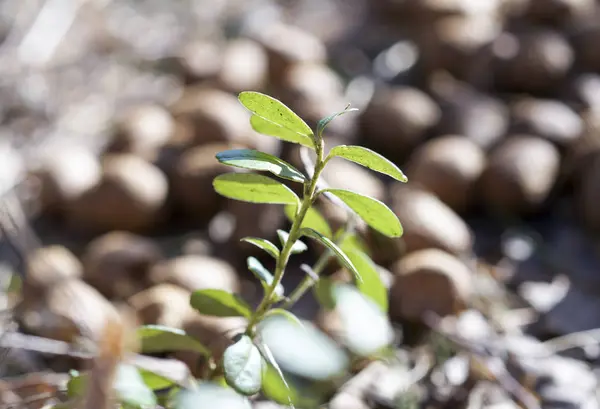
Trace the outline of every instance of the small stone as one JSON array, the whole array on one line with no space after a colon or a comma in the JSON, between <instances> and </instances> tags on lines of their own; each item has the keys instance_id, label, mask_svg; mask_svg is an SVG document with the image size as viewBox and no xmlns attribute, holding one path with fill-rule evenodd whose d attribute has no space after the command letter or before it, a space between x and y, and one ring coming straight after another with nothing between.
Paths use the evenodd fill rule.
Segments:
<instances>
[{"instance_id":1,"label":"small stone","mask_svg":"<svg viewBox=\"0 0 600 409\"><path fill-rule=\"evenodd\" d=\"M162 107L154 105L140 105L128 109L118 121L113 138L109 146L110 152L117 152L132 153L147 159L151 160L155 158L159 149L167 143L172 137L175 131L175 123L170 113Z\"/></svg>"},{"instance_id":2,"label":"small stone","mask_svg":"<svg viewBox=\"0 0 600 409\"><path fill-rule=\"evenodd\" d=\"M63 280L76 279L81 278L83 273L83 267L81 263L73 253L65 247L58 245L52 245L34 250L27 258L24 285L26 287L25 291L38 290L42 291Z\"/></svg>"},{"instance_id":3,"label":"small stone","mask_svg":"<svg viewBox=\"0 0 600 409\"><path fill-rule=\"evenodd\" d=\"M212 42L200 40L189 43L183 46L176 57L177 64L188 82L193 83L213 78L217 75L222 66L222 52L219 44Z\"/></svg>"},{"instance_id":4,"label":"small stone","mask_svg":"<svg viewBox=\"0 0 600 409\"><path fill-rule=\"evenodd\" d=\"M236 271L230 264L223 260L208 256L194 255L187 255L164 261L155 265L150 272L150 279L154 284L168 283L179 286L189 291L194 291L204 289L219 289L234 293L238 292L240 288L240 284Z\"/></svg>"},{"instance_id":5,"label":"small stone","mask_svg":"<svg viewBox=\"0 0 600 409\"><path fill-rule=\"evenodd\" d=\"M243 91L255 90L256 91L261 89L265 86L268 75L268 57L266 52L261 45L251 40L241 38L229 42L225 48L222 59L222 66L218 75L218 81L221 87L228 91L237 94Z\"/></svg>"},{"instance_id":6,"label":"small stone","mask_svg":"<svg viewBox=\"0 0 600 409\"><path fill-rule=\"evenodd\" d=\"M148 230L159 222L164 214L168 191L167 177L155 166L136 156L129 154L112 154L106 156L103 161L103 174L100 183L69 202L67 214L69 225L77 229L96 231L120 230L137 231Z\"/></svg>"},{"instance_id":7,"label":"small stone","mask_svg":"<svg viewBox=\"0 0 600 409\"><path fill-rule=\"evenodd\" d=\"M598 24L597 16L592 17L589 23L579 25L576 29L572 37L572 41L578 62L578 68L583 71L596 72L600 71L600 57L597 52L594 51L594 45L597 44L600 38L600 24Z\"/></svg>"},{"instance_id":8,"label":"small stone","mask_svg":"<svg viewBox=\"0 0 600 409\"><path fill-rule=\"evenodd\" d=\"M519 133L538 135L560 146L568 146L574 143L581 136L584 129L584 125L582 119L570 108L562 102L553 100L533 99L524 99L516 103L513 107L513 118L515 122L514 126Z\"/></svg>"},{"instance_id":9,"label":"small stone","mask_svg":"<svg viewBox=\"0 0 600 409\"><path fill-rule=\"evenodd\" d=\"M134 310L143 325L161 325L174 328L181 328L186 318L191 316L196 313L190 305L190 298L191 294L187 289L171 284L159 284L134 295L128 299L128 303Z\"/></svg>"},{"instance_id":10,"label":"small stone","mask_svg":"<svg viewBox=\"0 0 600 409\"><path fill-rule=\"evenodd\" d=\"M529 0L525 12L525 16L529 21L541 23L552 24L559 26L564 26L568 24L576 24L585 18L594 13L596 6L595 0Z\"/></svg>"},{"instance_id":11,"label":"small stone","mask_svg":"<svg viewBox=\"0 0 600 409\"><path fill-rule=\"evenodd\" d=\"M504 33L499 36L494 43L492 49L495 61L491 64L494 68L496 86L503 90L509 90L515 92L527 92L536 93L548 91L560 86L574 62L574 53L570 45L560 33L546 29L534 29L519 33Z\"/></svg>"},{"instance_id":12,"label":"small stone","mask_svg":"<svg viewBox=\"0 0 600 409\"><path fill-rule=\"evenodd\" d=\"M437 249L430 249L413 252L404 257L394 265L392 270L395 275L395 280L390 292L390 315L392 319L419 321L424 313L431 311L441 316L452 315L464 309L472 290L472 274L462 261L450 254Z\"/></svg>"},{"instance_id":13,"label":"small stone","mask_svg":"<svg viewBox=\"0 0 600 409\"><path fill-rule=\"evenodd\" d=\"M411 183L419 184L434 194L443 202L457 212L464 213L473 203L476 183L485 167L486 161L485 154L482 149L469 139L459 136L444 136L427 142L420 147L412 156L407 171L407 175Z\"/></svg>"},{"instance_id":14,"label":"small stone","mask_svg":"<svg viewBox=\"0 0 600 409\"><path fill-rule=\"evenodd\" d=\"M480 184L482 198L488 207L509 214L518 214L530 212L540 207L548 197L557 180L560 163L560 155L558 149L550 142L540 138L527 135L513 135L493 151L488 161L488 165L481 177Z\"/></svg>"},{"instance_id":15,"label":"small stone","mask_svg":"<svg viewBox=\"0 0 600 409\"><path fill-rule=\"evenodd\" d=\"M427 135L437 124L441 116L440 108L427 94L415 88L399 86L376 92L371 101L360 117L361 126L363 134L369 136L365 141L366 145L379 152L384 152L387 158L394 161L400 162L421 142L425 139Z\"/></svg>"},{"instance_id":16,"label":"small stone","mask_svg":"<svg viewBox=\"0 0 600 409\"><path fill-rule=\"evenodd\" d=\"M159 246L150 239L130 233L121 231L114 231L96 238L89 243L82 258L84 265L84 279L110 299L124 299L150 286L149 273L152 266L163 258L162 252Z\"/></svg>"},{"instance_id":17,"label":"small stone","mask_svg":"<svg viewBox=\"0 0 600 409\"><path fill-rule=\"evenodd\" d=\"M580 217L584 224L585 228L595 231L600 229L600 211L597 205L597 201L600 196L600 154L595 153L591 159L587 168L582 170L582 175L578 185L578 207L580 210Z\"/></svg>"}]
</instances>

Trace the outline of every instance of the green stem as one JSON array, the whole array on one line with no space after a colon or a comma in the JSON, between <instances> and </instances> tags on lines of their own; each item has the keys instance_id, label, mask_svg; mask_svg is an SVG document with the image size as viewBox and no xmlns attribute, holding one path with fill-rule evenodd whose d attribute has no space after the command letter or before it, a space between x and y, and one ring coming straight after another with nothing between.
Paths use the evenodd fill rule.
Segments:
<instances>
[{"instance_id":1,"label":"green stem","mask_svg":"<svg viewBox=\"0 0 600 409\"><path fill-rule=\"evenodd\" d=\"M268 310L273 303L273 295L278 285L280 284L290 257L293 244L299 239L299 234L302 223L315 198L317 183L319 177L324 168L324 162L323 158L324 152L324 147L321 140L316 146L317 159L313 176L309 184L305 186L302 202L290 229L288 239L284 245L277 260L273 281L267 290L259 305L251 317L245 333L252 337L256 325Z\"/></svg>"},{"instance_id":2,"label":"green stem","mask_svg":"<svg viewBox=\"0 0 600 409\"><path fill-rule=\"evenodd\" d=\"M292 307L307 291L311 289L316 282L310 275L306 275L300 284L296 287L292 293L281 307L283 309L288 309ZM330 260L334 255L332 251L328 249L320 256L312 269L315 274L319 276L327 265ZM337 245L341 245L346 238L352 234L354 229L347 226L339 237L335 242Z\"/></svg>"}]
</instances>

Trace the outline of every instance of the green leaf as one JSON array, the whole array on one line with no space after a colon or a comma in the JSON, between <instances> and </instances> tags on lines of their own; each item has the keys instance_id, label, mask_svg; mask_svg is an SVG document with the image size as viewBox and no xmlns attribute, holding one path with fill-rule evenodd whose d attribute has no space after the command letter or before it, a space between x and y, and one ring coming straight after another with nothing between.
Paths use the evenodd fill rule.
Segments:
<instances>
[{"instance_id":1,"label":"green leaf","mask_svg":"<svg viewBox=\"0 0 600 409\"><path fill-rule=\"evenodd\" d=\"M265 291L272 285L274 278L272 274L260 263L260 261L253 257L248 257L247 262L247 266L250 271L258 278ZM275 295L281 299L284 295L284 287L280 284L278 284L275 290Z\"/></svg>"},{"instance_id":2,"label":"green leaf","mask_svg":"<svg viewBox=\"0 0 600 409\"><path fill-rule=\"evenodd\" d=\"M243 334L237 341L226 349L223 356L223 365L225 378L230 386L240 393L249 396L256 394L260 391L263 366L263 360L260 352L253 342L251 338Z\"/></svg>"},{"instance_id":3,"label":"green leaf","mask_svg":"<svg viewBox=\"0 0 600 409\"><path fill-rule=\"evenodd\" d=\"M285 318L289 320L289 321L301 326L303 325L299 318L297 317L292 313L286 310L279 308L273 308L266 313L265 316L266 317L273 315L280 315Z\"/></svg>"},{"instance_id":4,"label":"green leaf","mask_svg":"<svg viewBox=\"0 0 600 409\"><path fill-rule=\"evenodd\" d=\"M314 150L315 148L312 137L302 135L276 124L268 121L256 115L252 115L250 119L250 123L254 131L265 135L274 137L284 141L299 144Z\"/></svg>"},{"instance_id":5,"label":"green leaf","mask_svg":"<svg viewBox=\"0 0 600 409\"><path fill-rule=\"evenodd\" d=\"M301 183L306 182L306 177L299 171L290 164L275 156L255 150L247 149L239 149L235 150L229 150L220 152L216 154L217 161L230 166L247 169L261 171L267 171L282 178Z\"/></svg>"},{"instance_id":6,"label":"green leaf","mask_svg":"<svg viewBox=\"0 0 600 409\"><path fill-rule=\"evenodd\" d=\"M224 317L230 317L239 316L249 318L251 315L251 311L248 305L242 299L235 295L226 291L217 289L205 289L192 292L190 300L190 305L202 314L206 315Z\"/></svg>"},{"instance_id":7,"label":"green leaf","mask_svg":"<svg viewBox=\"0 0 600 409\"><path fill-rule=\"evenodd\" d=\"M406 183L408 180L401 170L392 162L378 153L369 149L359 146L354 146L340 145L331 149L327 157L332 157L337 156L354 162L374 171L387 175L399 181Z\"/></svg>"},{"instance_id":8,"label":"green leaf","mask_svg":"<svg viewBox=\"0 0 600 409\"><path fill-rule=\"evenodd\" d=\"M245 237L240 240L254 245L255 246L260 248L269 254L276 260L279 256L279 249L271 242L265 239L253 237Z\"/></svg>"},{"instance_id":9,"label":"green leaf","mask_svg":"<svg viewBox=\"0 0 600 409\"><path fill-rule=\"evenodd\" d=\"M352 273L357 283L362 281L360 274L349 258L346 255L335 243L315 230L308 228L304 228L300 230L300 234L311 238L317 241L328 248L334 253L341 264Z\"/></svg>"},{"instance_id":10,"label":"green leaf","mask_svg":"<svg viewBox=\"0 0 600 409\"><path fill-rule=\"evenodd\" d=\"M291 252L293 254L298 254L303 252L307 250L308 248L306 244L299 240L295 240L297 241L292 245ZM286 232L278 229L277 232L279 238L282 245L284 247L290 235Z\"/></svg>"},{"instance_id":11,"label":"green leaf","mask_svg":"<svg viewBox=\"0 0 600 409\"><path fill-rule=\"evenodd\" d=\"M73 370L70 373L70 378L67 384L67 396L70 398L74 398L78 397L83 396L87 386L87 374L83 374L77 371Z\"/></svg>"},{"instance_id":12,"label":"green leaf","mask_svg":"<svg viewBox=\"0 0 600 409\"><path fill-rule=\"evenodd\" d=\"M216 192L225 197L236 200L254 203L285 204L295 204L299 203L299 199L291 189L269 177L257 174L247 173L226 173L218 176L213 180L213 186Z\"/></svg>"},{"instance_id":13,"label":"green leaf","mask_svg":"<svg viewBox=\"0 0 600 409\"><path fill-rule=\"evenodd\" d=\"M262 341L270 350L274 359L284 372L288 372L304 378L322 381L332 379L347 372L349 364L348 356L344 352L334 341L307 321L301 326L291 322L286 317L272 315L262 320L258 327L258 333Z\"/></svg>"},{"instance_id":14,"label":"green leaf","mask_svg":"<svg viewBox=\"0 0 600 409\"><path fill-rule=\"evenodd\" d=\"M394 333L386 314L379 307L352 285L344 284L334 284L333 292L337 310L341 323L341 330L339 335L343 344L352 352L361 356L372 356L390 345L394 339Z\"/></svg>"},{"instance_id":15,"label":"green leaf","mask_svg":"<svg viewBox=\"0 0 600 409\"><path fill-rule=\"evenodd\" d=\"M305 227L314 229L326 237L332 238L332 231L326 219L322 216L320 212L313 207L310 207L307 212L300 227L304 228ZM297 205L286 205L284 208L284 212L286 216L292 223L295 219L297 209Z\"/></svg>"},{"instance_id":16,"label":"green leaf","mask_svg":"<svg viewBox=\"0 0 600 409\"><path fill-rule=\"evenodd\" d=\"M177 384L174 380L168 378L154 372L140 368L137 368L139 373L142 378L144 382L151 390L155 391L165 389Z\"/></svg>"},{"instance_id":17,"label":"green leaf","mask_svg":"<svg viewBox=\"0 0 600 409\"><path fill-rule=\"evenodd\" d=\"M350 108L350 104L348 104L343 111L338 112L333 114L318 121L317 126L317 134L320 138L324 130L330 122L339 116L351 112L358 111L358 109L356 108Z\"/></svg>"},{"instance_id":18,"label":"green leaf","mask_svg":"<svg viewBox=\"0 0 600 409\"><path fill-rule=\"evenodd\" d=\"M319 407L320 399L315 395L314 390L301 390L291 378L290 376L283 377L281 371L272 365L267 365L262 380L262 393L269 399L281 405L285 405L294 408L315 408Z\"/></svg>"},{"instance_id":19,"label":"green leaf","mask_svg":"<svg viewBox=\"0 0 600 409\"><path fill-rule=\"evenodd\" d=\"M352 249L360 251L364 253L370 257L370 250L368 246L361 236L355 233L347 234L339 245L340 248L344 249ZM342 227L335 234L333 239L337 244L339 238L345 233Z\"/></svg>"},{"instance_id":20,"label":"green leaf","mask_svg":"<svg viewBox=\"0 0 600 409\"><path fill-rule=\"evenodd\" d=\"M114 388L116 397L123 403L131 407L145 408L154 407L157 403L156 397L152 390L146 385L142 377L138 371L134 366L126 364L121 364L118 368L115 380L115 384Z\"/></svg>"},{"instance_id":21,"label":"green leaf","mask_svg":"<svg viewBox=\"0 0 600 409\"><path fill-rule=\"evenodd\" d=\"M333 294L333 280L328 277L319 277L319 280L315 284L313 288L313 293L316 299L321 306L327 310L331 310L335 308L335 300Z\"/></svg>"},{"instance_id":22,"label":"green leaf","mask_svg":"<svg viewBox=\"0 0 600 409\"><path fill-rule=\"evenodd\" d=\"M154 325L148 325L137 328L137 336L141 343L141 353L152 353L172 351L185 350L196 351L206 356L210 356L210 351L198 341L192 337L186 334L183 330L164 326Z\"/></svg>"},{"instance_id":23,"label":"green leaf","mask_svg":"<svg viewBox=\"0 0 600 409\"><path fill-rule=\"evenodd\" d=\"M246 91L239 94L239 101L249 110L256 115L268 121L301 135L309 137L313 135L312 129L296 114L289 108L280 101L267 95L258 92Z\"/></svg>"},{"instance_id":24,"label":"green leaf","mask_svg":"<svg viewBox=\"0 0 600 409\"><path fill-rule=\"evenodd\" d=\"M327 189L322 192L328 192L334 195L340 199L363 219L372 228L389 237L400 237L403 232L400 222L395 214L383 203L377 200L364 195L347 190L341 189Z\"/></svg>"},{"instance_id":25,"label":"green leaf","mask_svg":"<svg viewBox=\"0 0 600 409\"><path fill-rule=\"evenodd\" d=\"M209 408L246 409L253 408L248 399L238 394L232 389L221 386L213 382L204 382L198 384L195 388L182 391L175 396L173 408L178 409L200 409Z\"/></svg>"},{"instance_id":26,"label":"green leaf","mask_svg":"<svg viewBox=\"0 0 600 409\"><path fill-rule=\"evenodd\" d=\"M376 266L370 258L364 253L350 244L351 243L343 243L341 247L345 253L360 273L362 280L363 281L356 284L358 289L380 307L382 311L387 313L388 309L388 292L382 281Z\"/></svg>"}]
</instances>

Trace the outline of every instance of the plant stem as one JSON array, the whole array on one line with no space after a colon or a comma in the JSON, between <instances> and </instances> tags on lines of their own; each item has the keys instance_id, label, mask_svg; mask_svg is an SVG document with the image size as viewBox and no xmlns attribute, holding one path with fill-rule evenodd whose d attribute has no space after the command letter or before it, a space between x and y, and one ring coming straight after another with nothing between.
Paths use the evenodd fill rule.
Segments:
<instances>
[{"instance_id":1,"label":"plant stem","mask_svg":"<svg viewBox=\"0 0 600 409\"><path fill-rule=\"evenodd\" d=\"M290 309L316 282L310 275L306 275L300 284L295 288L286 301L281 307L283 309ZM320 256L312 269L317 276L320 275L330 260L334 255L332 251L328 249ZM338 246L349 236L353 233L353 229L346 227L343 232L335 242Z\"/></svg>"},{"instance_id":2,"label":"plant stem","mask_svg":"<svg viewBox=\"0 0 600 409\"><path fill-rule=\"evenodd\" d=\"M273 295L277 287L280 283L283 277L291 252L293 244L298 240L301 226L304 219L314 200L317 187L317 182L320 175L324 168L324 147L321 139L316 147L317 159L313 176L308 185L305 185L304 192L301 205L292 224L287 241L284 245L277 260L273 281L267 290L262 300L250 319L246 331L247 335L252 336L256 325L267 311L273 302Z\"/></svg>"}]
</instances>

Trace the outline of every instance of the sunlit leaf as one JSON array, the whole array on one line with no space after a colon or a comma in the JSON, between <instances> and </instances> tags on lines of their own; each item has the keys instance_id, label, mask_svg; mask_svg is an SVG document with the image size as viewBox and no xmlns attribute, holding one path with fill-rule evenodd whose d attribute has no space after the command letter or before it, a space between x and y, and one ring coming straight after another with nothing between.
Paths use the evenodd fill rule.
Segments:
<instances>
[{"instance_id":1,"label":"sunlit leaf","mask_svg":"<svg viewBox=\"0 0 600 409\"><path fill-rule=\"evenodd\" d=\"M224 387L212 382L204 382L199 384L194 389L183 390L176 395L174 399L174 403L171 407L178 409L201 409L208 408L247 409L253 408L248 399L237 393L232 389Z\"/></svg>"},{"instance_id":2,"label":"sunlit leaf","mask_svg":"<svg viewBox=\"0 0 600 409\"><path fill-rule=\"evenodd\" d=\"M250 123L253 130L261 134L274 137L284 141L298 144L314 150L315 149L312 137L302 135L293 131L276 124L268 121L256 115L252 115L250 119Z\"/></svg>"},{"instance_id":3,"label":"sunlit leaf","mask_svg":"<svg viewBox=\"0 0 600 409\"><path fill-rule=\"evenodd\" d=\"M154 407L157 403L156 397L152 390L147 386L139 372L134 366L125 364L120 364L117 370L114 387L116 397L123 403L130 407L143 408Z\"/></svg>"},{"instance_id":4,"label":"sunlit leaf","mask_svg":"<svg viewBox=\"0 0 600 409\"><path fill-rule=\"evenodd\" d=\"M205 289L192 292L190 300L190 305L202 314L207 315L223 317L228 317L239 316L248 318L252 315L250 308L242 299L235 295L226 291L217 289Z\"/></svg>"},{"instance_id":5,"label":"sunlit leaf","mask_svg":"<svg viewBox=\"0 0 600 409\"><path fill-rule=\"evenodd\" d=\"M343 189L326 189L325 192L329 192L340 199L366 222L372 228L389 237L400 237L403 232L400 222L395 214L383 203L375 199L358 193Z\"/></svg>"},{"instance_id":6,"label":"sunlit leaf","mask_svg":"<svg viewBox=\"0 0 600 409\"><path fill-rule=\"evenodd\" d=\"M359 272L348 257L346 255L335 243L320 233L312 229L308 228L304 228L300 230L300 234L311 238L315 240L330 249L334 253L338 260L348 271L352 273L354 277L357 282L361 282L362 280Z\"/></svg>"},{"instance_id":7,"label":"sunlit leaf","mask_svg":"<svg viewBox=\"0 0 600 409\"><path fill-rule=\"evenodd\" d=\"M339 116L346 114L346 113L358 111L358 109L354 108L350 108L349 104L344 110L333 114L318 121L317 126L317 135L321 136L324 130L331 121L332 121Z\"/></svg>"},{"instance_id":8,"label":"sunlit leaf","mask_svg":"<svg viewBox=\"0 0 600 409\"><path fill-rule=\"evenodd\" d=\"M267 95L258 92L250 91L246 91L240 93L238 98L243 105L254 114L266 120L296 133L309 137L313 135L312 129L296 114L289 108L280 101Z\"/></svg>"},{"instance_id":9,"label":"sunlit leaf","mask_svg":"<svg viewBox=\"0 0 600 409\"><path fill-rule=\"evenodd\" d=\"M266 313L265 316L266 317L273 315L279 315L289 320L289 321L301 326L303 325L299 318L297 317L292 313L286 310L279 308L273 308Z\"/></svg>"},{"instance_id":10,"label":"sunlit leaf","mask_svg":"<svg viewBox=\"0 0 600 409\"><path fill-rule=\"evenodd\" d=\"M141 343L141 353L152 353L172 351L185 350L195 351L207 356L210 355L210 351L198 341L192 337L186 334L184 330L156 325L148 325L137 328L137 336Z\"/></svg>"},{"instance_id":11,"label":"sunlit leaf","mask_svg":"<svg viewBox=\"0 0 600 409\"><path fill-rule=\"evenodd\" d=\"M177 384L174 380L168 378L154 372L143 369L138 368L138 371L144 382L148 387L154 391L165 389Z\"/></svg>"},{"instance_id":12,"label":"sunlit leaf","mask_svg":"<svg viewBox=\"0 0 600 409\"><path fill-rule=\"evenodd\" d=\"M272 285L274 278L270 271L267 270L260 262L260 261L253 257L248 257L247 262L247 266L250 271L258 278L265 291ZM284 287L280 284L278 284L275 290L275 294L280 298L284 296Z\"/></svg>"},{"instance_id":13,"label":"sunlit leaf","mask_svg":"<svg viewBox=\"0 0 600 409\"><path fill-rule=\"evenodd\" d=\"M265 239L253 237L245 237L240 240L254 245L255 246L260 248L269 254L276 259L279 257L279 249L271 242Z\"/></svg>"},{"instance_id":14,"label":"sunlit leaf","mask_svg":"<svg viewBox=\"0 0 600 409\"><path fill-rule=\"evenodd\" d=\"M382 311L387 313L388 309L388 292L382 281L376 266L370 258L364 253L349 243L344 243L340 246L347 256L352 262L359 272L363 281L356 284L357 288L366 296L368 297L380 307Z\"/></svg>"},{"instance_id":15,"label":"sunlit leaf","mask_svg":"<svg viewBox=\"0 0 600 409\"><path fill-rule=\"evenodd\" d=\"M325 380L334 378L344 373L348 369L349 359L342 349L331 339L307 321L301 327L282 316L272 315L263 320L259 325L258 329L262 342L267 345L282 370L308 379L319 380Z\"/></svg>"},{"instance_id":16,"label":"sunlit leaf","mask_svg":"<svg viewBox=\"0 0 600 409\"><path fill-rule=\"evenodd\" d=\"M323 235L328 238L332 238L332 232L330 227L326 219L322 216L320 212L313 207L310 207L307 212L302 222L301 227L311 228L317 231ZM287 218L292 222L294 221L297 209L297 205L286 205L284 208L284 212Z\"/></svg>"},{"instance_id":17,"label":"sunlit leaf","mask_svg":"<svg viewBox=\"0 0 600 409\"><path fill-rule=\"evenodd\" d=\"M295 204L299 203L299 199L291 189L279 182L269 177L262 175L250 173L227 173L217 176L213 181L213 186L216 192L225 197L236 200L254 203L285 204Z\"/></svg>"},{"instance_id":18,"label":"sunlit leaf","mask_svg":"<svg viewBox=\"0 0 600 409\"><path fill-rule=\"evenodd\" d=\"M231 150L223 151L216 154L217 161L230 166L247 169L261 171L267 171L279 177L301 183L306 181L305 176L290 164L275 156L255 150L246 149Z\"/></svg>"},{"instance_id":19,"label":"sunlit leaf","mask_svg":"<svg viewBox=\"0 0 600 409\"><path fill-rule=\"evenodd\" d=\"M399 181L404 182L409 181L403 173L394 163L378 153L369 149L359 146L352 146L340 145L332 148L328 156L331 157L341 157L361 165L367 168L380 173L385 174Z\"/></svg>"},{"instance_id":20,"label":"sunlit leaf","mask_svg":"<svg viewBox=\"0 0 600 409\"><path fill-rule=\"evenodd\" d=\"M306 244L299 240L295 240L297 241L292 245L291 252L293 254L298 254L303 252L307 250L308 248ZM277 232L279 238L282 245L283 247L287 243L289 236L290 235L286 232L278 229Z\"/></svg>"},{"instance_id":21,"label":"sunlit leaf","mask_svg":"<svg viewBox=\"0 0 600 409\"><path fill-rule=\"evenodd\" d=\"M226 349L223 356L223 365L225 378L230 386L240 393L249 396L256 394L260 391L263 366L263 360L260 352L253 342L251 338L245 335L241 335L237 341Z\"/></svg>"},{"instance_id":22,"label":"sunlit leaf","mask_svg":"<svg viewBox=\"0 0 600 409\"><path fill-rule=\"evenodd\" d=\"M336 307L341 323L341 330L339 335L343 344L351 351L358 355L368 356L375 354L392 343L394 338L393 330L386 314L373 302L352 285L344 284L334 284L333 292L335 299Z\"/></svg>"}]
</instances>

